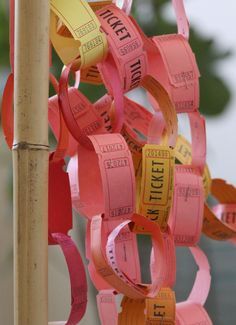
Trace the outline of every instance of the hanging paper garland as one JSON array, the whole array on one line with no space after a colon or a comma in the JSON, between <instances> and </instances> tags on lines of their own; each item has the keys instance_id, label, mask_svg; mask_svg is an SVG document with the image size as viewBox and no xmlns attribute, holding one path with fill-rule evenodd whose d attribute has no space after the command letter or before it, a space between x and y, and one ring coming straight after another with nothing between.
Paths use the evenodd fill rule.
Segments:
<instances>
[{"instance_id":1,"label":"hanging paper garland","mask_svg":"<svg viewBox=\"0 0 236 325\"><path fill-rule=\"evenodd\" d=\"M199 113L199 73L196 60L189 43L189 25L182 0L173 0L179 33L170 35L160 35L150 38L146 36L130 13L132 0L88 2L84 0L51 0L50 38L53 47L64 65L59 82L50 74L50 78L56 94L48 100L49 114L49 123L58 142L56 150L49 155L49 228L48 245L60 245L67 263L71 282L71 313L66 324L75 325L81 320L86 310L87 300L87 285L84 265L77 249L67 232L72 228L72 207L87 221L86 242L86 256L89 261L88 269L92 282L99 292L97 296L97 304L101 325L167 324L171 325L212 324L204 306L210 287L210 268L207 258L198 246L201 231L212 239L236 241L236 188L222 180L212 179L206 161L206 143L205 120ZM176 279L176 265L175 246L184 246L189 248L199 268L193 288L187 300L176 304L174 286ZM2 101L2 125L7 144L11 148L13 139L14 1L11 1L10 20L10 49L11 73L6 84ZM152 242L150 265L151 283L142 283L141 272L143 266L140 262L137 241L138 233L150 237ZM79 90L80 81L96 85L103 84L108 92L94 104ZM145 90L153 111L148 110L126 96L127 92L139 86ZM188 114L191 131L191 145L182 135L178 135L178 114ZM220 202L212 208L205 202L210 194ZM117 293L123 295L119 313L115 299ZM69 86L69 74L75 72L75 86ZM65 173L66 155L70 157Z\"/></svg>"}]
</instances>

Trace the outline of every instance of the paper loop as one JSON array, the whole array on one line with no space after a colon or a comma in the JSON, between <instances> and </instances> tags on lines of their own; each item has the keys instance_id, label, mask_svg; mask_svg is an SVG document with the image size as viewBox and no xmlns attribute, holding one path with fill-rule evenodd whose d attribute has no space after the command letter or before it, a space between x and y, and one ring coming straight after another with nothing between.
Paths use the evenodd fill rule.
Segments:
<instances>
[{"instance_id":1,"label":"paper loop","mask_svg":"<svg viewBox=\"0 0 236 325\"><path fill-rule=\"evenodd\" d=\"M69 272L71 288L71 309L69 317L65 325L76 325L81 320L84 315L86 311L87 303L87 286L86 275L84 265L78 250L72 239L70 237L60 233L54 233L50 235L52 235L53 239L61 248L65 258Z\"/></svg>"},{"instance_id":2,"label":"paper loop","mask_svg":"<svg viewBox=\"0 0 236 325\"><path fill-rule=\"evenodd\" d=\"M211 238L215 240L225 240L234 239L236 236L236 230L234 226L219 219L212 209L205 203L204 210L204 217L203 228L202 230L204 234ZM236 188L232 185L229 184L225 181L221 179L213 179L211 187L211 194L218 200L220 204L236 204Z\"/></svg>"}]
</instances>

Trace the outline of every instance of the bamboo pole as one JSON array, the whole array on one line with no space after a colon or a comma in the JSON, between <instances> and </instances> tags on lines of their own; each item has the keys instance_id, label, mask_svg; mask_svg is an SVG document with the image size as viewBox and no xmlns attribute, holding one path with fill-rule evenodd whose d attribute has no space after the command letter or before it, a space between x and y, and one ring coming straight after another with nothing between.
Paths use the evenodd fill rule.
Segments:
<instances>
[{"instance_id":1,"label":"bamboo pole","mask_svg":"<svg viewBox=\"0 0 236 325\"><path fill-rule=\"evenodd\" d=\"M46 325L48 321L48 294L47 277L48 271L47 266L48 260L47 249L47 220L48 204L47 200L48 188L48 121L47 102L48 98L49 46L49 0L16 0L15 13L15 58L14 121L13 165L14 183L14 325Z\"/></svg>"}]
</instances>

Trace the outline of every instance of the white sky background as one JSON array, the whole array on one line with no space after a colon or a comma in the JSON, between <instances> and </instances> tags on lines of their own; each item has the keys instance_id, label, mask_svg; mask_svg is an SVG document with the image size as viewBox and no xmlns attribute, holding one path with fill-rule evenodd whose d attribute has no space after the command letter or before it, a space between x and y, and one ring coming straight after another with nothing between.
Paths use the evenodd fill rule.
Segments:
<instances>
[{"instance_id":1,"label":"white sky background","mask_svg":"<svg viewBox=\"0 0 236 325\"><path fill-rule=\"evenodd\" d=\"M236 184L236 96L236 0L227 0L223 1L217 0L185 0L185 5L189 20L191 25L195 27L199 31L204 34L215 38L219 47L232 50L232 56L219 62L218 69L219 73L226 81L230 88L232 93L232 99L226 112L215 118L208 118L206 126L207 132L208 154L207 159L213 177L221 178L225 179L229 182ZM174 19L173 8L167 7L167 14L170 19Z\"/></svg>"}]
</instances>

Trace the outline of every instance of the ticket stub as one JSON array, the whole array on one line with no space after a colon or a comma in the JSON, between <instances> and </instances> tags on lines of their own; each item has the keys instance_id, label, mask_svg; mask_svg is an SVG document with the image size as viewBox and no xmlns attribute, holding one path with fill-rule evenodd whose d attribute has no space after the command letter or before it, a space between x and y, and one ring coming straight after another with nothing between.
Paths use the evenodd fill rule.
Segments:
<instances>
[{"instance_id":1,"label":"ticket stub","mask_svg":"<svg viewBox=\"0 0 236 325\"><path fill-rule=\"evenodd\" d=\"M132 159L130 154L127 149L126 153L118 148L120 144L112 144L108 144L100 146L101 151L105 150L104 155L103 164L104 172L103 170L104 176L103 191L106 197L107 203L105 210L105 218L115 218L119 217L126 215L127 217L132 214L134 203L134 191L133 166L131 165ZM115 152L112 150L116 150Z\"/></svg>"},{"instance_id":2,"label":"ticket stub","mask_svg":"<svg viewBox=\"0 0 236 325\"><path fill-rule=\"evenodd\" d=\"M136 235L134 232L130 232L129 226L125 226L120 232L117 236L115 242L115 248L117 256L119 262L119 266L124 273L131 279L135 282L141 282L141 274L139 258L138 252L138 248ZM104 221L103 226L103 235L106 239L114 229L120 225L121 221L119 220L114 221L108 220L110 221ZM132 265L132 268L129 266Z\"/></svg>"},{"instance_id":3,"label":"ticket stub","mask_svg":"<svg viewBox=\"0 0 236 325\"><path fill-rule=\"evenodd\" d=\"M142 153L142 173L140 201L140 209L139 213L145 216L150 220L159 224L162 230L166 229L172 201L174 178L174 158L173 149L166 146L152 145L144 145Z\"/></svg>"},{"instance_id":4,"label":"ticket stub","mask_svg":"<svg viewBox=\"0 0 236 325\"><path fill-rule=\"evenodd\" d=\"M200 76L195 57L191 49L187 40L182 35L174 34L164 35L154 37L153 40L159 51L160 55L156 57L155 65L162 68L154 70L154 75L168 90L175 105L176 110L178 113L183 112L192 112L198 110L199 104L199 76ZM173 57L173 50L175 54Z\"/></svg>"},{"instance_id":5,"label":"ticket stub","mask_svg":"<svg viewBox=\"0 0 236 325\"><path fill-rule=\"evenodd\" d=\"M77 125L78 125L77 128L81 130L81 136L85 135L94 134L98 131L97 130L102 128L102 119L94 108L93 106L83 94L73 87L72 87L68 89L69 93L71 111L75 120Z\"/></svg>"},{"instance_id":6,"label":"ticket stub","mask_svg":"<svg viewBox=\"0 0 236 325\"><path fill-rule=\"evenodd\" d=\"M104 127L107 132L107 133L111 133L113 129L112 124L112 120L109 113L110 113L110 109L112 104L112 100L111 96L110 96L106 94L106 95L103 96L98 100L94 103L94 108L96 109L103 121Z\"/></svg>"},{"instance_id":7,"label":"ticket stub","mask_svg":"<svg viewBox=\"0 0 236 325\"><path fill-rule=\"evenodd\" d=\"M203 233L209 237L216 240L225 240L232 239L236 238L236 230L234 226L226 223L220 220L211 208L205 203L204 212ZM220 204L236 204L236 188L232 185L229 184L225 181L221 179L212 179L211 194L218 200Z\"/></svg>"},{"instance_id":8,"label":"ticket stub","mask_svg":"<svg viewBox=\"0 0 236 325\"><path fill-rule=\"evenodd\" d=\"M116 307L115 294L113 290L101 290L97 296L97 304L99 315L100 320L102 325L117 325L118 317L117 309Z\"/></svg>"},{"instance_id":9,"label":"ticket stub","mask_svg":"<svg viewBox=\"0 0 236 325\"><path fill-rule=\"evenodd\" d=\"M83 0L71 0L69 7L67 2L60 0L50 0L51 10L51 14L50 35L53 46L64 64L67 65L73 62L73 67L76 71L81 68L85 68L93 65L101 61L106 57L107 51L107 41L104 33L100 32L100 25L99 21L87 2Z\"/></svg>"},{"instance_id":10,"label":"ticket stub","mask_svg":"<svg viewBox=\"0 0 236 325\"><path fill-rule=\"evenodd\" d=\"M63 117L70 132L73 137L81 144L87 146L91 145L86 135L92 134L101 133L106 133L102 118L94 107L94 106L79 90L74 87L68 88L68 81L70 70L67 66L63 71L60 81L59 88L60 89L59 96L60 107L63 113Z\"/></svg>"},{"instance_id":11,"label":"ticket stub","mask_svg":"<svg viewBox=\"0 0 236 325\"><path fill-rule=\"evenodd\" d=\"M97 272L100 276L104 278L106 282L110 284L112 288L116 289L116 291L124 294L132 298L136 299L140 299L145 297L148 293L147 286L142 286L132 281L127 275L120 276L120 271L117 269L112 267L113 265L113 259L114 258L110 259L110 263L108 263L108 257L111 257L110 254L106 256L103 247L104 246L103 242L107 243L106 242L106 238L102 237L102 220L101 216L94 216L91 221L91 237L90 242L91 252L91 256ZM154 230L154 241L160 241L157 234ZM122 223L122 227L128 224L126 222L132 222L127 220L128 221ZM164 271L163 270L163 265L160 265L160 272ZM113 232L109 236L110 238L113 237ZM155 284L151 289L156 288ZM115 229L113 231L116 231L116 227Z\"/></svg>"},{"instance_id":12,"label":"ticket stub","mask_svg":"<svg viewBox=\"0 0 236 325\"><path fill-rule=\"evenodd\" d=\"M204 196L203 187L201 177L198 173L193 170L190 166L176 165L175 170L175 175L174 196L173 205L171 210L170 223L170 227L173 233L176 245L180 245L189 246L195 245L198 241L200 236L203 218Z\"/></svg>"},{"instance_id":13,"label":"ticket stub","mask_svg":"<svg viewBox=\"0 0 236 325\"><path fill-rule=\"evenodd\" d=\"M71 133L68 134L68 144L66 150L66 155L73 156L75 155L77 151L78 143L72 135L72 134L76 135L79 140L80 137L80 140L88 134L101 133L111 133L112 131L111 119L109 113L111 102L110 97L106 95L99 99L96 103L92 104L79 90L74 87L69 87L67 99L70 105L68 107L67 103L63 103L66 107L66 109L70 108L73 124L71 123L71 119L67 119L67 122L70 127ZM60 110L59 106L58 95L49 98L48 103L48 115L50 126L56 139L59 140L60 132Z\"/></svg>"},{"instance_id":14,"label":"ticket stub","mask_svg":"<svg viewBox=\"0 0 236 325\"><path fill-rule=\"evenodd\" d=\"M91 218L95 215L105 213L105 220L119 220L123 218L129 219L132 215L134 211L135 201L135 179L132 158L131 154L123 137L119 134L104 134L89 136L92 146L92 150L87 149L82 146L78 148L79 158L79 193L80 209L87 218ZM93 191L91 191L90 184L93 184ZM95 194L96 200L93 199Z\"/></svg>"},{"instance_id":15,"label":"ticket stub","mask_svg":"<svg viewBox=\"0 0 236 325\"><path fill-rule=\"evenodd\" d=\"M162 237L160 235L160 231L159 227L156 227L151 224L143 217L135 213L131 220L138 225L136 226L145 226L148 232L152 235L154 260L158 260L159 264L155 275L152 279L152 283L149 285L138 285L133 282L128 275L127 276L120 267L116 250L115 240L120 233L123 228L132 223L131 221L127 220L118 225L110 234L107 241L106 248L106 254L107 260L110 266L113 270L116 275L127 285L131 288L135 288L139 290L137 291L143 292L143 297L147 296L152 298L156 296L162 286L164 279L164 274L167 267L163 259L164 257L164 245Z\"/></svg>"},{"instance_id":16,"label":"ticket stub","mask_svg":"<svg viewBox=\"0 0 236 325\"><path fill-rule=\"evenodd\" d=\"M146 54L143 49L143 43L140 35L135 28L132 22L124 12L113 4L98 11L97 14L103 29L107 36L110 51L117 68L122 88L125 92L138 86L143 78L146 74L147 64L147 59ZM99 66L99 68L102 73L103 78L110 93L113 93L111 85L109 81L110 77L110 72L106 65L106 61Z\"/></svg>"}]
</instances>

